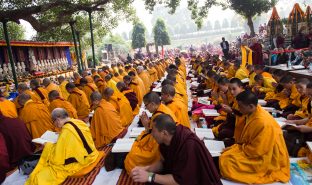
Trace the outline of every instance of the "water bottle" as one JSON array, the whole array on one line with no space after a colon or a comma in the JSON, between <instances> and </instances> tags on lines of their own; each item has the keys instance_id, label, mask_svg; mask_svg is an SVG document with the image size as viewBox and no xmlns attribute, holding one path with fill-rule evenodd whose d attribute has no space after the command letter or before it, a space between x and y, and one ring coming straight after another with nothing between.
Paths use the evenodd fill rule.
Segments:
<instances>
[{"instance_id":1,"label":"water bottle","mask_svg":"<svg viewBox=\"0 0 312 185\"><path fill-rule=\"evenodd\" d=\"M292 65L290 60L288 60L287 65L288 69L290 69Z\"/></svg>"},{"instance_id":2,"label":"water bottle","mask_svg":"<svg viewBox=\"0 0 312 185\"><path fill-rule=\"evenodd\" d=\"M309 66L309 72L312 73L312 63L310 63Z\"/></svg>"},{"instance_id":3,"label":"water bottle","mask_svg":"<svg viewBox=\"0 0 312 185\"><path fill-rule=\"evenodd\" d=\"M273 109L272 114L273 117L276 118L277 118L277 113L276 109Z\"/></svg>"},{"instance_id":4,"label":"water bottle","mask_svg":"<svg viewBox=\"0 0 312 185\"><path fill-rule=\"evenodd\" d=\"M205 119L206 118L200 117L199 120L202 128L208 128L207 123Z\"/></svg>"}]
</instances>

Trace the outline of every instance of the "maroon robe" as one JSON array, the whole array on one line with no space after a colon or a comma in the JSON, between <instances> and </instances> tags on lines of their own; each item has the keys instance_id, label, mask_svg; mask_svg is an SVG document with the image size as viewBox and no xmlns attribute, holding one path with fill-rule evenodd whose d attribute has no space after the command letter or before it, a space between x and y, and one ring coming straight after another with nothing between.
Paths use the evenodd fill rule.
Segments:
<instances>
[{"instance_id":1,"label":"maroon robe","mask_svg":"<svg viewBox=\"0 0 312 185\"><path fill-rule=\"evenodd\" d=\"M6 172L8 172L10 168L8 152L7 151L6 144L4 139L1 133L0 134L0 184L5 180L6 176Z\"/></svg>"},{"instance_id":2,"label":"maroon robe","mask_svg":"<svg viewBox=\"0 0 312 185\"><path fill-rule=\"evenodd\" d=\"M133 111L134 110L135 110L138 104L138 100L135 92L129 92L124 94L125 96L128 100ZM125 91L129 90L129 88L126 88L122 90L122 92Z\"/></svg>"},{"instance_id":3,"label":"maroon robe","mask_svg":"<svg viewBox=\"0 0 312 185\"><path fill-rule=\"evenodd\" d=\"M35 147L31 141L32 139L26 127L25 123L17 118L12 118L4 117L1 113L0 115L0 133L2 134L5 141L7 150L9 157L9 159L10 167L13 168L17 166L21 159L30 155L33 154Z\"/></svg>"},{"instance_id":4,"label":"maroon robe","mask_svg":"<svg viewBox=\"0 0 312 185\"><path fill-rule=\"evenodd\" d=\"M262 45L259 43L254 43L250 48L252 51L252 59L253 65L262 65L264 64L263 60Z\"/></svg>"},{"instance_id":5,"label":"maroon robe","mask_svg":"<svg viewBox=\"0 0 312 185\"><path fill-rule=\"evenodd\" d=\"M161 174L172 174L174 179L178 184L183 185L220 185L222 184L221 180L210 153L207 149L202 141L188 128L178 124L175 135L173 137L169 146L162 144L159 147L161 153L164 158L163 168L164 170Z\"/></svg>"}]
</instances>

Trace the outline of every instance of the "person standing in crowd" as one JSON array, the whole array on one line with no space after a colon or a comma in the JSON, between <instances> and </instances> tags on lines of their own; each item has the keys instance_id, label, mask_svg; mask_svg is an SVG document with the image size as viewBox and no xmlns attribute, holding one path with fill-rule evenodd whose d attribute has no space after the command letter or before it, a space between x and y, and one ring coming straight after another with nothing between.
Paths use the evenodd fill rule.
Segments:
<instances>
[{"instance_id":1,"label":"person standing in crowd","mask_svg":"<svg viewBox=\"0 0 312 185\"><path fill-rule=\"evenodd\" d=\"M221 47L225 58L227 59L228 57L229 49L229 45L228 40L227 42L223 36L222 38L222 42L220 44Z\"/></svg>"}]
</instances>

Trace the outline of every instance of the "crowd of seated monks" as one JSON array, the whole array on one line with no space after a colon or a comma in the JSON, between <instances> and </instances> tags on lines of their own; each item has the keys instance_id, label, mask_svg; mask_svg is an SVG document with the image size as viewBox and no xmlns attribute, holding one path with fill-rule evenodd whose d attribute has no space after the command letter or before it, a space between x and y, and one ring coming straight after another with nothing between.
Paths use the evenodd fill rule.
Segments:
<instances>
[{"instance_id":1,"label":"crowd of seated monks","mask_svg":"<svg viewBox=\"0 0 312 185\"><path fill-rule=\"evenodd\" d=\"M18 87L19 96L12 102L1 96L0 103L0 135L1 159L0 177L4 180L7 172L15 168L20 160L43 148L39 162L25 184L60 184L68 177L73 176L98 162L104 154L99 149L114 142L125 135L129 126L142 107L153 115L150 119L145 111L140 116L140 123L145 129L137 138L128 154L122 156L106 153L105 166L107 172L117 167L124 168L135 182L148 182L160 184L222 184L221 178L249 184L261 184L277 182L289 182L290 175L289 149L280 126L270 113L263 109L258 103L258 99L264 99L268 106L280 111L278 116L285 117L286 122L299 125L298 126L283 133L306 133L312 132L309 118L311 113L310 96L312 92L312 85L306 78L296 79L279 70L268 72L264 66L243 65L238 62L222 62L215 58L193 57L187 60L182 57L155 61L145 60L126 65L119 63L110 67L105 66L99 70L92 69L90 74L86 71L81 74L75 73L72 80L59 76L58 85L45 78L42 84L37 80L30 81L30 88L21 82ZM207 96L221 116L207 119L216 138L225 142L227 147L222 153L216 166L209 152L202 141L191 130L191 125L188 113L187 79L190 74L197 78L199 86L191 89L196 96ZM59 132L59 138L56 144L47 143L44 147L32 144L31 139L38 138L47 130ZM294 154L298 156L309 156L309 150L304 145ZM162 79L160 93L150 92L156 82ZM191 65L191 73L187 73L187 64ZM93 114L92 119L88 119L91 111ZM16 122L15 127L11 126L10 122ZM207 94L207 89L212 89ZM198 108L193 105L192 109Z\"/></svg>"}]
</instances>

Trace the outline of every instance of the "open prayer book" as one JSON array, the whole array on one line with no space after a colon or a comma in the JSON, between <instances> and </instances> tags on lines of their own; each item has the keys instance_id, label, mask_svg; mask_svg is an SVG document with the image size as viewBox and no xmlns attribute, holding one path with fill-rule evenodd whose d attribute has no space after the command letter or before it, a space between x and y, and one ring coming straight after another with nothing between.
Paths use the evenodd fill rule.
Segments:
<instances>
[{"instance_id":1,"label":"open prayer book","mask_svg":"<svg viewBox=\"0 0 312 185\"><path fill-rule=\"evenodd\" d=\"M268 103L264 100L262 99L259 99L258 102L259 105L264 106Z\"/></svg>"},{"instance_id":2,"label":"open prayer book","mask_svg":"<svg viewBox=\"0 0 312 185\"><path fill-rule=\"evenodd\" d=\"M301 69L305 69L305 67L301 65L295 65L291 67L294 69L298 69L296 70Z\"/></svg>"},{"instance_id":3,"label":"open prayer book","mask_svg":"<svg viewBox=\"0 0 312 185\"><path fill-rule=\"evenodd\" d=\"M292 127L297 127L297 125L296 124L288 123L284 122L287 120L285 118L281 117L279 118L275 118L275 119L280 126L281 128Z\"/></svg>"},{"instance_id":4,"label":"open prayer book","mask_svg":"<svg viewBox=\"0 0 312 185\"><path fill-rule=\"evenodd\" d=\"M221 155L221 153L225 148L224 142L223 141L211 140L204 140L205 145L213 157L216 157Z\"/></svg>"},{"instance_id":5,"label":"open prayer book","mask_svg":"<svg viewBox=\"0 0 312 185\"><path fill-rule=\"evenodd\" d=\"M40 138L36 138L32 140L32 142L40 144L43 144L47 142L54 143L56 143L58 139L59 135L58 133L50 131L46 131Z\"/></svg>"},{"instance_id":6,"label":"open prayer book","mask_svg":"<svg viewBox=\"0 0 312 185\"><path fill-rule=\"evenodd\" d=\"M306 142L306 143L310 151L312 151L312 142L310 141Z\"/></svg>"},{"instance_id":7,"label":"open prayer book","mask_svg":"<svg viewBox=\"0 0 312 185\"><path fill-rule=\"evenodd\" d=\"M198 99L198 103L206 105L210 105L210 100L209 102L208 97L199 97Z\"/></svg>"},{"instance_id":8,"label":"open prayer book","mask_svg":"<svg viewBox=\"0 0 312 185\"><path fill-rule=\"evenodd\" d=\"M117 140L112 149L112 152L115 153L119 153L130 152L131 149L133 144L135 141L135 139L131 138L123 138L121 139L117 139Z\"/></svg>"},{"instance_id":9,"label":"open prayer book","mask_svg":"<svg viewBox=\"0 0 312 185\"><path fill-rule=\"evenodd\" d=\"M200 137L201 141L203 139L214 139L215 137L212 131L212 129L202 128L195 128L195 133L199 139Z\"/></svg>"},{"instance_id":10,"label":"open prayer book","mask_svg":"<svg viewBox=\"0 0 312 185\"><path fill-rule=\"evenodd\" d=\"M216 117L220 115L217 111L218 110L212 109L202 109L202 113L206 116L211 117Z\"/></svg>"},{"instance_id":11,"label":"open prayer book","mask_svg":"<svg viewBox=\"0 0 312 185\"><path fill-rule=\"evenodd\" d=\"M146 129L143 127L135 127L134 129L133 127L130 133L130 137L135 138L139 136L142 132L143 131Z\"/></svg>"}]
</instances>

